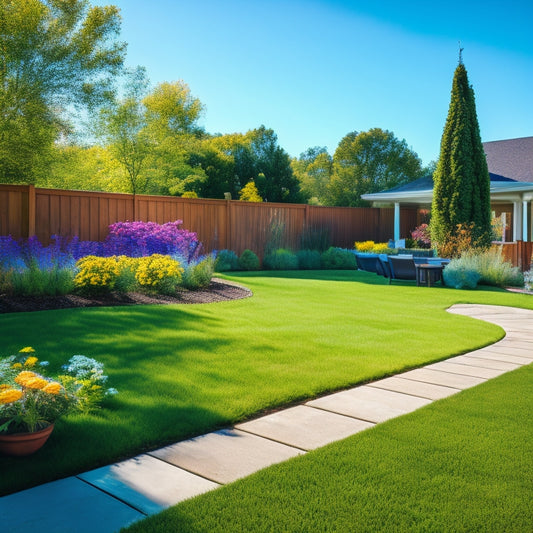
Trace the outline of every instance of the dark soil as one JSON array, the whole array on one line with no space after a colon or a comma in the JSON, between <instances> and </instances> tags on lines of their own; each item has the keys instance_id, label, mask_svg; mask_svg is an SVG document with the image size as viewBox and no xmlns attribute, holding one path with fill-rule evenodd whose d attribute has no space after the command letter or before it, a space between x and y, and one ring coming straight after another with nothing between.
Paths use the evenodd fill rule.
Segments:
<instances>
[{"instance_id":1,"label":"dark soil","mask_svg":"<svg viewBox=\"0 0 533 533\"><path fill-rule=\"evenodd\" d=\"M76 295L29 297L12 296L0 294L0 313L8 313L86 307L115 306L153 304L192 304L217 302L245 298L251 296L251 291L243 287L224 280L214 278L207 289L193 291L179 290L175 296L161 295L151 295L140 293L129 293L125 294L113 293L91 297Z\"/></svg>"}]
</instances>

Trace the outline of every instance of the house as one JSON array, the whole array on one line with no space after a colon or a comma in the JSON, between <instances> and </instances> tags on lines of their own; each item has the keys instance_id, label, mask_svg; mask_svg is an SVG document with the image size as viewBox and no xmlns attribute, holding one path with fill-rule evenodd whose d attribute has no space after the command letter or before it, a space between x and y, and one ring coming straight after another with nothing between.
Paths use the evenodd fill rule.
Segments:
<instances>
[{"instance_id":1,"label":"house","mask_svg":"<svg viewBox=\"0 0 533 533\"><path fill-rule=\"evenodd\" d=\"M532 205L533 195L533 137L521 138L483 143L489 169L491 202L493 216L501 218L505 228L502 241L532 241L533 229ZM404 236L400 236L400 205L416 206L420 209L430 209L433 195L433 178L429 176L398 187L381 192L362 195L363 199L372 202L374 206L394 205L395 210L394 239L397 240Z\"/></svg>"}]
</instances>

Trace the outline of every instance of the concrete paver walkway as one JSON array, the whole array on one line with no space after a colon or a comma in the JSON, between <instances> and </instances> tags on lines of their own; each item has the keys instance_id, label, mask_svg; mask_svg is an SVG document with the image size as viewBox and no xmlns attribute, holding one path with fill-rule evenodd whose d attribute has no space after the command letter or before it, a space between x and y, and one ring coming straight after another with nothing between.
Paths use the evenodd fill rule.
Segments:
<instances>
[{"instance_id":1,"label":"concrete paver walkway","mask_svg":"<svg viewBox=\"0 0 533 533\"><path fill-rule=\"evenodd\" d=\"M407 413L507 372L533 362L533 311L506 307L462 304L451 307L449 312L477 318L500 325L506 332L506 338L488 347L375 382L336 393L226 429L191 439L115 464L0 498L0 523L2 532L24 533L39 530L58 532L113 532L140 519L193 496L209 491L271 465L294 457L316 448L347 437L381 422Z\"/></svg>"}]
</instances>

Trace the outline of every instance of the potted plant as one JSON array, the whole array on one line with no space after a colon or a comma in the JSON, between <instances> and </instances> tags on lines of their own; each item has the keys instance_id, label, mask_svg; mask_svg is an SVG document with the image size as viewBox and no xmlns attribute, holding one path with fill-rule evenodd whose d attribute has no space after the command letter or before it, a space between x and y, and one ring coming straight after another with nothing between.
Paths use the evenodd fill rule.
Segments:
<instances>
[{"instance_id":1,"label":"potted plant","mask_svg":"<svg viewBox=\"0 0 533 533\"><path fill-rule=\"evenodd\" d=\"M0 359L0 452L12 455L29 455L43 446L53 430L55 421L71 412L88 412L97 407L102 399L109 394L115 394L116 390L105 386L107 379L103 372L103 365L93 359L80 355L73 356L63 368L64 373L53 379L45 376L45 372L48 362L40 362L34 354L34 349L26 346L16 355Z\"/></svg>"}]
</instances>

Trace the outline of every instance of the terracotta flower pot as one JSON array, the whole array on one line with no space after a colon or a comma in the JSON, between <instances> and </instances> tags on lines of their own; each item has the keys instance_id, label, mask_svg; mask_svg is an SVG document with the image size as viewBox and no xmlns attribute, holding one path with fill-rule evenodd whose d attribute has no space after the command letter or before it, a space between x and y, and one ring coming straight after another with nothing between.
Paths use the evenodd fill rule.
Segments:
<instances>
[{"instance_id":1,"label":"terracotta flower pot","mask_svg":"<svg viewBox=\"0 0 533 533\"><path fill-rule=\"evenodd\" d=\"M31 433L0 434L0 452L7 455L16 456L23 456L32 454L41 448L45 443L54 429L54 424L51 424L44 429Z\"/></svg>"}]
</instances>

